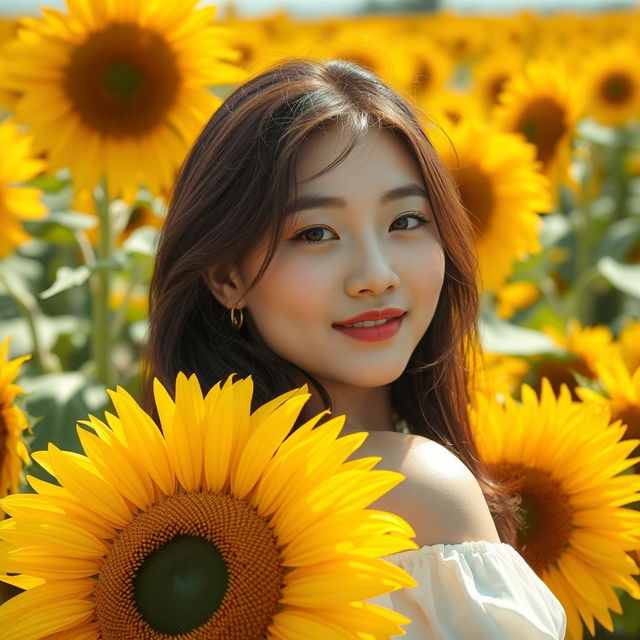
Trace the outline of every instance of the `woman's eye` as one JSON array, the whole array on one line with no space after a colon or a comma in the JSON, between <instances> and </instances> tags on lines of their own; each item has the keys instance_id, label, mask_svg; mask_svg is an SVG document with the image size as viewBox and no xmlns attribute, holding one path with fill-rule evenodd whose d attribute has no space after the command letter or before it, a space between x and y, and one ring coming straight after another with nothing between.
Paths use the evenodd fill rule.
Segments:
<instances>
[{"instance_id":1,"label":"woman's eye","mask_svg":"<svg viewBox=\"0 0 640 640\"><path fill-rule=\"evenodd\" d=\"M323 227L312 227L304 230L297 234L293 239L311 244L316 244L331 239L331 238L324 235L333 233L328 229Z\"/></svg>"},{"instance_id":2,"label":"woman's eye","mask_svg":"<svg viewBox=\"0 0 640 640\"><path fill-rule=\"evenodd\" d=\"M394 230L409 230L428 223L429 222L425 217L420 214L407 214L402 216L398 218L392 223L391 228Z\"/></svg>"}]
</instances>

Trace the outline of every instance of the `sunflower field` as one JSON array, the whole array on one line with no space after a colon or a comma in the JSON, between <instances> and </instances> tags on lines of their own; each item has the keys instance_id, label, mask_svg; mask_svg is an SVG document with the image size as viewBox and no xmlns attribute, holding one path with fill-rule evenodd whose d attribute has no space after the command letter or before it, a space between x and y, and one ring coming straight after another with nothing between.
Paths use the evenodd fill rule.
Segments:
<instances>
[{"instance_id":1,"label":"sunflower field","mask_svg":"<svg viewBox=\"0 0 640 640\"><path fill-rule=\"evenodd\" d=\"M413 104L426 132L452 173L475 230L482 306L480 366L475 365L470 413L480 455L497 478L515 483L524 523L517 549L563 604L568 618L567 640L640 637L640 10L576 13L453 14L375 14L301 21L283 11L252 19L192 0L66 0L66 7L0 21L0 499L0 627L14 639L166 638L198 628L227 637L225 614L208 619L220 602L198 601L194 618L169 616L156 586L166 566L147 562L139 580L151 594L141 605L154 626L123 630L122 621L134 621L133 600L120 597L128 539L117 535L122 557L113 560L117 530L144 545L148 528L206 510L188 497L205 490L221 493L216 509L252 532L251 544L274 550L264 533L264 517L274 518L286 547L277 552L291 567L285 609L273 618L268 637L288 640L303 624L320 638L390 637L398 632L403 617L362 602L371 594L411 585L410 577L383 564L381 556L412 548L410 529L400 518L375 519L364 507L399 481L393 473L373 470L372 459L343 462L362 441L338 437L339 423L310 424L283 441L308 395L303 387L250 414L251 381L229 381L205 394L195 378L179 377L174 399L159 384L154 391L163 434L140 408L148 289L158 235L176 171L200 129L236 85L283 59L294 57L350 60L370 69ZM357 551L363 578L340 602L319 597L314 585L346 575L346 560L313 543L357 526L370 526L370 538L352 536L342 543ZM355 483L334 489L325 515L339 499L350 506L345 521L326 521L296 506L316 482L333 486L338 472L350 473L362 494L350 499ZM249 620L236 637L253 637L273 617L268 566L253 579L261 618ZM202 426L215 409L239 427L213 443ZM302 477L313 446L325 462L282 499L277 492L291 476ZM177 553L200 554L196 532ZM218 560L204 549L201 564L215 574ZM318 576L310 567L331 561L335 574ZM302 540L299 522L315 528L317 538ZM147 521L128 526L135 510L146 510ZM353 621L366 636L346 633ZM257 520L243 520L248 503Z\"/></svg>"}]
</instances>

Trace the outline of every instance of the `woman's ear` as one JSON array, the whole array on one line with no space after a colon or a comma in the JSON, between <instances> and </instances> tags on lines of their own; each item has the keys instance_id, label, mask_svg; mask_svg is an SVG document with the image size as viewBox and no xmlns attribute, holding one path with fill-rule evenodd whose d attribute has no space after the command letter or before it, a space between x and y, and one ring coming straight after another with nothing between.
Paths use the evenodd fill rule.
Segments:
<instances>
[{"instance_id":1,"label":"woman's ear","mask_svg":"<svg viewBox=\"0 0 640 640\"><path fill-rule=\"evenodd\" d=\"M234 266L227 272L222 271L218 268L212 267L203 272L203 277L206 284L209 289L218 302L229 309L233 307L239 309L245 307L245 303L240 302L245 292L243 281L238 271Z\"/></svg>"}]
</instances>

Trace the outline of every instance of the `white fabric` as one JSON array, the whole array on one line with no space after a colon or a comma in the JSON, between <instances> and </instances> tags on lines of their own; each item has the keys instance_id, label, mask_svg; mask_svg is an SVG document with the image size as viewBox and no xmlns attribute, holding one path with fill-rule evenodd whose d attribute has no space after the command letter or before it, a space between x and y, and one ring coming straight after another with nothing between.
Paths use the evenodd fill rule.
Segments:
<instances>
[{"instance_id":1,"label":"white fabric","mask_svg":"<svg viewBox=\"0 0 640 640\"><path fill-rule=\"evenodd\" d=\"M566 628L566 615L559 601L513 547L507 544L482 541L454 544L438 544L389 556L385 559L407 571L418 582L418 586L377 597L369 601L396 610L412 619L412 623L404 627L406 635L393 637L405 640L563 640Z\"/></svg>"}]
</instances>

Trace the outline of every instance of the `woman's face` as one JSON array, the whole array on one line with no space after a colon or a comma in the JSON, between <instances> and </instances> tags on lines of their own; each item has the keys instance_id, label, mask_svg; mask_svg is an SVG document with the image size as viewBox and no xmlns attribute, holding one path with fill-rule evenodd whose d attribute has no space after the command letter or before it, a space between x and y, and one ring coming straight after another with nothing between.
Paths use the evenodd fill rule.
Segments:
<instances>
[{"instance_id":1,"label":"woman's face","mask_svg":"<svg viewBox=\"0 0 640 640\"><path fill-rule=\"evenodd\" d=\"M444 253L418 165L399 140L391 132L370 130L350 154L327 174L308 180L331 162L347 144L336 128L314 133L303 148L297 165L298 201L292 204L286 228L274 257L260 282L242 298L253 320L253 327L272 350L330 387L377 387L390 383L402 374L414 349L426 331L435 312L444 277ZM243 287L256 275L266 251L265 245L248 256L238 271ZM343 328L361 313L386 311L383 315L398 316L381 326Z\"/></svg>"}]
</instances>

